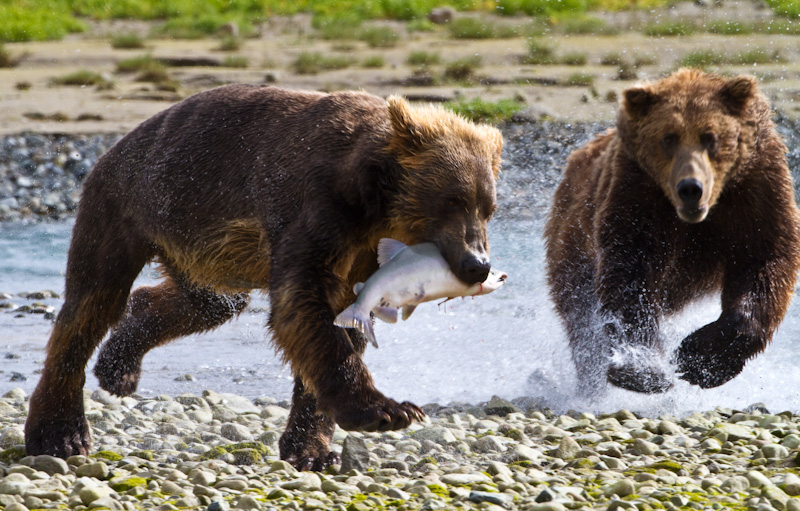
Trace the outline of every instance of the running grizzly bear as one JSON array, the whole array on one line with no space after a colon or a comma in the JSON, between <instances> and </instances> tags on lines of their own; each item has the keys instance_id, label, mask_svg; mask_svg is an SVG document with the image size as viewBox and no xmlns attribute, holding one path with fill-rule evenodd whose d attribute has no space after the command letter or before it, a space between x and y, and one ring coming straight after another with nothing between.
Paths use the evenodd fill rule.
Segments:
<instances>
[{"instance_id":1,"label":"running grizzly bear","mask_svg":"<svg viewBox=\"0 0 800 511\"><path fill-rule=\"evenodd\" d=\"M231 85L196 94L143 122L101 157L85 182L68 255L64 304L55 321L41 378L32 396L25 431L27 453L65 457L90 450L90 434L83 407L84 366L108 330L114 328L99 355L95 371L103 388L120 396L136 390L143 356L151 349L181 336L214 328L244 310L252 289L269 290L271 308L268 322L274 343L295 375L292 411L279 445L281 457L301 469L321 470L336 460L329 448L335 424L349 430L398 430L425 416L415 404L391 400L376 389L362 358L366 339L357 331L334 327L334 317L352 301L352 286L377 270L377 245L380 238L391 237L407 243L434 242L455 274L468 284L484 281L490 269L487 224L496 208L495 180L499 170L503 137L496 128L474 124L437 106L413 107L397 96L385 100L360 92L315 93L251 85ZM151 259L160 262L165 278L162 284L129 291L137 274Z\"/></svg>"},{"instance_id":2,"label":"running grizzly bear","mask_svg":"<svg viewBox=\"0 0 800 511\"><path fill-rule=\"evenodd\" d=\"M661 392L672 386L672 379L654 362L663 351L658 319L677 311L692 300L712 292L721 292L721 316L683 339L673 357L680 378L703 388L720 386L740 373L747 361L765 349L786 312L794 290L800 259L800 224L785 147L772 122L770 106L751 76L725 78L685 68L660 81L625 89L616 127L571 154L545 229L549 285L555 305L565 325L583 394L598 392L606 382L638 392Z\"/></svg>"}]
</instances>

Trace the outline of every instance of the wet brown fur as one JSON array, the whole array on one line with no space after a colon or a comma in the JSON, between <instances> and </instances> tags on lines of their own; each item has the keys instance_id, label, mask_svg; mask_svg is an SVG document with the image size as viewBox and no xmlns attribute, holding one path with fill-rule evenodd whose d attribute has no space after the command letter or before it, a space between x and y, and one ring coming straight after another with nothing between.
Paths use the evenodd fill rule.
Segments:
<instances>
[{"instance_id":1,"label":"wet brown fur","mask_svg":"<svg viewBox=\"0 0 800 511\"><path fill-rule=\"evenodd\" d=\"M642 392L664 391L670 385L668 377L640 362L635 368L610 365L610 352L626 345L642 345L659 352L664 348L658 332L658 320L703 295L720 291L722 311L720 318L684 338L674 357L681 378L705 388L721 385L737 375L748 360L764 350L788 308L800 265L800 223L783 143L772 122L770 106L751 77L723 78L693 70L682 70L658 82L625 90L616 129L599 136L571 155L545 230L549 282L553 300L565 324L584 392L596 392L606 378L614 384ZM682 207L671 174L693 172L702 184L709 211L703 220L682 221L677 212ZM683 167L689 159L676 157L681 154L694 154L690 168Z\"/></svg>"},{"instance_id":2,"label":"wet brown fur","mask_svg":"<svg viewBox=\"0 0 800 511\"><path fill-rule=\"evenodd\" d=\"M487 223L495 208L495 179L499 170L502 141L497 129L473 124L439 107L411 107L401 98L382 99L360 92L321 93L289 91L271 87L232 85L197 94L145 121L102 156L85 183L69 253L64 304L51 335L43 375L32 397L26 428L27 453L63 456L87 453L91 442L83 412L82 393L85 364L108 330L114 328L101 350L95 372L104 388L123 396L136 390L143 356L151 349L189 333L213 329L245 308L250 289L268 290L271 299L269 323L274 343L296 376L292 411L281 444L281 456L300 468L320 470L335 460L328 447L335 424L354 430L398 429L425 415L415 404L395 402L378 391L361 357L367 344L360 333L333 326L334 316L352 302L352 286L377 270L377 241L386 236L410 243L434 241L454 271L465 279L478 277L466 262L488 260ZM147 261L159 261L165 275L163 283L129 292L133 281Z\"/></svg>"}]
</instances>

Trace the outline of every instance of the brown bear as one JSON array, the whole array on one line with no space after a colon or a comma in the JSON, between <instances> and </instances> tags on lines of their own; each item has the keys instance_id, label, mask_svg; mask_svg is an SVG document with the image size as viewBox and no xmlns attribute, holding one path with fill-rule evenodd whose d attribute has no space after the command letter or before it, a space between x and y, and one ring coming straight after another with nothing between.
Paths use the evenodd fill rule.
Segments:
<instances>
[{"instance_id":1,"label":"brown bear","mask_svg":"<svg viewBox=\"0 0 800 511\"><path fill-rule=\"evenodd\" d=\"M681 379L704 388L720 386L741 372L747 360L764 350L789 307L800 265L800 224L792 180L785 157L786 149L772 122L770 106L751 76L726 78L684 68L659 81L625 89L615 129L600 135L570 156L545 229L548 281L555 306L565 325L582 392L589 395L602 389L605 381L638 392L660 392L672 387L672 377L656 363L664 348L658 320L684 307L688 302L713 292L721 293L721 316L683 339L672 358Z\"/></svg>"},{"instance_id":2,"label":"brown bear","mask_svg":"<svg viewBox=\"0 0 800 511\"><path fill-rule=\"evenodd\" d=\"M244 310L252 289L268 290L270 297L269 325L274 343L295 375L292 411L280 443L280 456L299 468L320 470L336 460L329 448L335 423L348 430L399 430L425 415L414 403L392 401L377 390L362 359L366 339L356 330L334 326L334 316L353 301L352 287L376 270L378 240L387 236L407 243L434 242L455 274L466 283L483 282L490 269L487 224L496 208L495 180L499 170L503 137L496 128L474 124L438 106L413 107L397 96L384 100L362 92L315 93L251 85L231 85L196 94L145 121L103 155L85 181L68 256L65 302L55 321L41 378L32 396L25 431L27 453L65 457L89 451L90 435L83 408L84 367L109 328L115 327L100 352L95 371L103 388L120 396L136 390L143 356L151 349L184 335L214 328ZM133 280L151 259L161 264L165 278L160 285L135 289L128 300Z\"/></svg>"}]
</instances>

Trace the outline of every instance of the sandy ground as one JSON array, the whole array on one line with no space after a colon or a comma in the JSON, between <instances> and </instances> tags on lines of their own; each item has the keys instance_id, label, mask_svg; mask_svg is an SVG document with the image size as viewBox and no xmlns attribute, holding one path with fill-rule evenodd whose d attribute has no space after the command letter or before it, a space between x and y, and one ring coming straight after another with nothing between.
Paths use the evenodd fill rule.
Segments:
<instances>
[{"instance_id":1,"label":"sandy ground","mask_svg":"<svg viewBox=\"0 0 800 511\"><path fill-rule=\"evenodd\" d=\"M137 22L94 23L91 31L56 42L6 44L8 51L20 60L16 67L0 69L0 134L26 131L75 133L126 132L150 116L194 92L228 83L271 83L288 88L321 90L360 89L382 96L399 93L418 100L444 100L479 97L489 100L516 98L526 101L526 117L581 121L613 119L620 91L642 79L655 79L676 68L680 59L690 51L709 49L731 54L756 49L780 52L781 60L756 66L725 66L710 68L723 73L755 73L777 110L792 117L800 115L795 99L800 98L800 55L795 36L758 34L735 36L704 34L682 37L653 38L634 30L649 20L684 18L711 22L719 19L768 20L772 13L750 2L727 0L722 7L700 7L692 3L679 4L679 8L658 12L598 14L624 30L617 36L570 36L553 32L542 37L555 48L556 57L579 52L588 56L586 65L523 65L520 59L527 53L527 38L455 41L443 27L428 33L406 33L403 24L394 24L403 32L400 42L393 48L372 49L360 41L325 41L315 36L307 16L273 20L259 27L259 36L246 40L240 50L228 54L216 50L219 40L173 40L148 38L145 50L114 50L109 43L110 34L134 31L147 35L150 25ZM170 76L181 84L177 92L160 92L151 84L134 81L135 75L115 74L116 62L148 53L157 58L188 59L206 58L220 63L229 54L248 58L249 66L243 69L208 66L170 67ZM473 83L450 83L433 86L412 86L407 83L415 70L405 62L410 52L422 50L441 54L442 64L431 68L439 75L448 61L478 54L483 59ZM303 76L292 71L292 63L304 50L353 56L357 64L345 69ZM115 83L111 90L49 85L52 79L81 69L103 73ZM614 52L630 58L647 54L657 62L636 68L635 78L618 80L618 66L600 64L603 57ZM592 74L593 86L564 86L569 77L577 73ZM360 65L369 56L382 56L386 64L381 68L365 68ZM523 18L495 18L497 22L525 26L531 20ZM27 90L18 89L20 83L30 84Z\"/></svg>"}]
</instances>

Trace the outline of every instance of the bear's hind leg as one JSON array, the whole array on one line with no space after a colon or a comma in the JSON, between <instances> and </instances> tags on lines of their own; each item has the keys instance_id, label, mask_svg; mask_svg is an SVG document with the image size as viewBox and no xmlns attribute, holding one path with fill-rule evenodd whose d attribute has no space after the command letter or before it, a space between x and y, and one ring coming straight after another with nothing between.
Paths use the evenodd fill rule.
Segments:
<instances>
[{"instance_id":1,"label":"bear's hind leg","mask_svg":"<svg viewBox=\"0 0 800 511\"><path fill-rule=\"evenodd\" d=\"M84 414L83 392L86 363L107 331L123 314L132 283L150 256L148 245L135 238L131 230L124 230L113 224L113 215L98 215L95 219L90 205L84 209L91 218L87 218L79 212L70 248L66 275L65 302L56 319L47 347L47 354L40 380L30 399L29 412L25 427L25 443L27 455L46 454L65 458L77 454L86 454L90 448L91 438L89 427ZM96 218L110 219L111 225L105 225Z\"/></svg>"},{"instance_id":2,"label":"bear's hind leg","mask_svg":"<svg viewBox=\"0 0 800 511\"><path fill-rule=\"evenodd\" d=\"M179 276L169 276L158 286L143 286L136 289L130 297L127 314L102 347L94 371L103 389L120 396L129 395L137 389L141 373L141 364L144 356L149 350L183 336L212 329L220 325L242 311L249 302L249 293L242 293L229 295L217 294L209 289L194 286Z\"/></svg>"}]
</instances>

